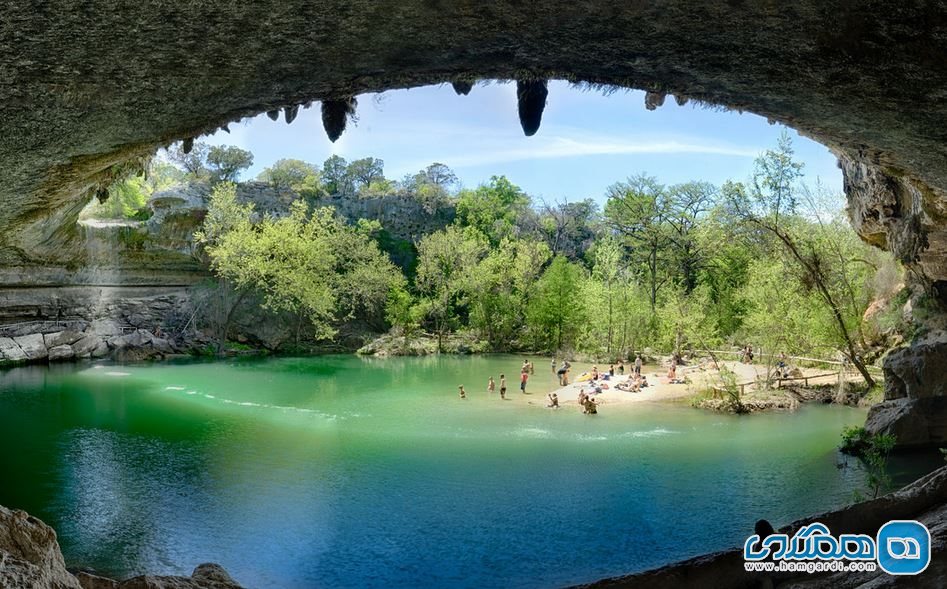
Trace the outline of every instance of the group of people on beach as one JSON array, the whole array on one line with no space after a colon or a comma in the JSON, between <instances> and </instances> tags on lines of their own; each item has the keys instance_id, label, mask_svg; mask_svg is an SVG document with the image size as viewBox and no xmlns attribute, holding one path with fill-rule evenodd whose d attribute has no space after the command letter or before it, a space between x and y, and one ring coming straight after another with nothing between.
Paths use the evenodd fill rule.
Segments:
<instances>
[{"instance_id":1,"label":"group of people on beach","mask_svg":"<svg viewBox=\"0 0 947 589\"><path fill-rule=\"evenodd\" d=\"M601 372L596 364L590 371L582 374L578 380L589 382L588 391L582 386L578 396L578 403L585 414L597 414L597 403L594 397L608 387L608 383L601 382L625 375L626 363L625 359L619 359L614 363L610 364L607 372ZM636 393L649 386L647 378L642 372L643 360L639 352L633 361L629 362L630 378L613 385L617 390ZM569 385L569 374L572 367L570 362L564 358L560 364L554 356L551 362L551 371L557 375L561 388ZM500 399L507 400L507 380L505 374L500 374L498 383L493 376L488 377L487 392L491 395L497 391L498 384ZM526 395L527 384L535 369L532 361L524 359L520 372L520 392ZM668 378L671 383L683 382L676 375L678 360L675 356L671 361ZM557 392L549 392L546 407L558 409L560 404ZM459 385L459 397L466 400L467 394L464 385Z\"/></svg>"}]
</instances>

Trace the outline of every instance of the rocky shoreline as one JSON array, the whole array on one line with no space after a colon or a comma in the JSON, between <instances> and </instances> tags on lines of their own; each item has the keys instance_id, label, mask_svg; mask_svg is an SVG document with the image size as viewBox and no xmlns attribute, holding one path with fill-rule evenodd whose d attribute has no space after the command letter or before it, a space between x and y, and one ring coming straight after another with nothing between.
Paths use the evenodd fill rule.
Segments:
<instances>
[{"instance_id":1,"label":"rocky shoreline","mask_svg":"<svg viewBox=\"0 0 947 589\"><path fill-rule=\"evenodd\" d=\"M785 386L781 388L749 393L740 398L739 404L728 398L698 398L693 401L692 405L698 408L711 411L729 413L752 413L772 411L795 411L807 403L844 405L852 407L865 405L865 392L849 385L840 393L838 385L815 385L810 387L798 386Z\"/></svg>"},{"instance_id":2,"label":"rocky shoreline","mask_svg":"<svg viewBox=\"0 0 947 589\"><path fill-rule=\"evenodd\" d=\"M221 566L207 563L197 566L190 577L172 576L138 576L122 581L118 581L86 572L79 571L74 573L67 569L60 549L55 531L43 522L23 511L10 509L0 506L0 587L7 589L242 589Z\"/></svg>"}]
</instances>

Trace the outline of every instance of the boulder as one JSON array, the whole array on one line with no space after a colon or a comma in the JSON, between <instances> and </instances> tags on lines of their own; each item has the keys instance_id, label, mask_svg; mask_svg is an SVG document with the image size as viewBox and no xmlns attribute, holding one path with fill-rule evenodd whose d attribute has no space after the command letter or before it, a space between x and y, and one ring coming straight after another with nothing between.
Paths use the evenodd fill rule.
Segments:
<instances>
[{"instance_id":1,"label":"boulder","mask_svg":"<svg viewBox=\"0 0 947 589\"><path fill-rule=\"evenodd\" d=\"M0 506L0 588L9 589L81 589L79 581L66 570L54 530L39 520L22 511L13 511Z\"/></svg>"},{"instance_id":2,"label":"boulder","mask_svg":"<svg viewBox=\"0 0 947 589\"><path fill-rule=\"evenodd\" d=\"M947 395L947 380L944 376L947 365L947 332L935 331L919 339L910 345L890 352L884 360L885 384L885 400L905 398L918 398Z\"/></svg>"},{"instance_id":3,"label":"boulder","mask_svg":"<svg viewBox=\"0 0 947 589\"><path fill-rule=\"evenodd\" d=\"M117 589L242 589L220 565L206 563L197 566L190 577L170 576L152 576L148 575L131 578L116 585ZM97 586L90 589L99 589Z\"/></svg>"},{"instance_id":4,"label":"boulder","mask_svg":"<svg viewBox=\"0 0 947 589\"><path fill-rule=\"evenodd\" d=\"M94 350L96 350L100 345L104 345L107 353L107 344L97 335L92 334L90 335L86 335L74 343L71 346L76 357L82 358L91 356Z\"/></svg>"},{"instance_id":5,"label":"boulder","mask_svg":"<svg viewBox=\"0 0 947 589\"><path fill-rule=\"evenodd\" d=\"M152 347L157 351L163 354L169 354L173 353L173 350L171 344L167 339L156 337L154 337L151 342Z\"/></svg>"},{"instance_id":6,"label":"boulder","mask_svg":"<svg viewBox=\"0 0 947 589\"><path fill-rule=\"evenodd\" d=\"M890 434L895 436L897 447L943 446L947 441L947 397L940 396L917 399L904 398L886 401L873 406L870 410L864 428L871 434Z\"/></svg>"},{"instance_id":7,"label":"boulder","mask_svg":"<svg viewBox=\"0 0 947 589\"><path fill-rule=\"evenodd\" d=\"M86 332L104 337L121 335L122 331L121 326L116 321L109 319L100 319L92 321L87 331Z\"/></svg>"},{"instance_id":8,"label":"boulder","mask_svg":"<svg viewBox=\"0 0 947 589\"><path fill-rule=\"evenodd\" d=\"M75 356L75 354L72 347L68 344L64 344L50 348L48 349L48 358L50 362L72 360Z\"/></svg>"},{"instance_id":9,"label":"boulder","mask_svg":"<svg viewBox=\"0 0 947 589\"><path fill-rule=\"evenodd\" d=\"M127 348L139 348L147 346L151 344L154 338L153 334L143 329L139 329L131 333L119 336L114 336L108 339L108 343L109 347L117 349Z\"/></svg>"},{"instance_id":10,"label":"boulder","mask_svg":"<svg viewBox=\"0 0 947 589\"><path fill-rule=\"evenodd\" d=\"M0 355L8 361L15 362L23 362L27 360L27 356L16 342L12 338L4 337L0 337Z\"/></svg>"},{"instance_id":11,"label":"boulder","mask_svg":"<svg viewBox=\"0 0 947 589\"><path fill-rule=\"evenodd\" d=\"M92 358L97 359L104 358L109 355L110 351L108 344L104 340L99 340L96 346L90 354Z\"/></svg>"},{"instance_id":12,"label":"boulder","mask_svg":"<svg viewBox=\"0 0 947 589\"><path fill-rule=\"evenodd\" d=\"M47 348L44 341L44 335L37 333L26 335L13 338L22 350L29 361L35 361L47 358L48 354Z\"/></svg>"},{"instance_id":13,"label":"boulder","mask_svg":"<svg viewBox=\"0 0 947 589\"><path fill-rule=\"evenodd\" d=\"M63 345L71 345L82 338L84 334L71 330L62 331L48 334L44 334L44 342L47 348L52 348Z\"/></svg>"}]
</instances>

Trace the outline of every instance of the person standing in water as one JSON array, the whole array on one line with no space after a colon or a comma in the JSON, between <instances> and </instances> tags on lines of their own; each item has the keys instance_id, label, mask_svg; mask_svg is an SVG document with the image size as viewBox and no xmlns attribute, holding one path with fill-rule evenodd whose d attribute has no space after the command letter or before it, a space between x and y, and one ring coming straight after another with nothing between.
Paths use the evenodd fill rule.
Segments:
<instances>
[{"instance_id":1,"label":"person standing in water","mask_svg":"<svg viewBox=\"0 0 947 589\"><path fill-rule=\"evenodd\" d=\"M506 382L505 375L501 373L500 378L500 393L501 399L505 399L505 394L507 389L506 386Z\"/></svg>"},{"instance_id":2,"label":"person standing in water","mask_svg":"<svg viewBox=\"0 0 947 589\"><path fill-rule=\"evenodd\" d=\"M495 391L495 383L494 379L491 375L488 380L488 385L487 389L490 394L494 393Z\"/></svg>"},{"instance_id":3,"label":"person standing in water","mask_svg":"<svg viewBox=\"0 0 947 589\"><path fill-rule=\"evenodd\" d=\"M463 385L459 385L459 395L461 399L466 399L466 393Z\"/></svg>"},{"instance_id":4,"label":"person standing in water","mask_svg":"<svg viewBox=\"0 0 947 589\"><path fill-rule=\"evenodd\" d=\"M522 393L526 395L526 387L529 376L530 375L526 372L522 372L524 373L521 373L521 379L520 388Z\"/></svg>"}]
</instances>

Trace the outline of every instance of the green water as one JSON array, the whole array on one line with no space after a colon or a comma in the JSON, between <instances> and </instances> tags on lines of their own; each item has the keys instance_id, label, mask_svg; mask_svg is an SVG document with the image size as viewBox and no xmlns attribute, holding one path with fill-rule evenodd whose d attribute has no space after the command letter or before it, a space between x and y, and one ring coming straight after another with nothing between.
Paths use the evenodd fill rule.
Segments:
<instances>
[{"instance_id":1,"label":"green water","mask_svg":"<svg viewBox=\"0 0 947 589\"><path fill-rule=\"evenodd\" d=\"M0 373L0 504L25 509L56 527L68 564L122 577L138 573L188 573L198 562L219 562L248 587L555 587L643 569L742 543L760 516L778 524L848 503L863 477L856 464L840 469L836 447L842 426L863 422L864 411L830 406L807 407L797 413L731 417L668 404L605 405L597 416L585 416L573 407L556 411L541 407L543 394L554 387L548 359L538 359L528 398L515 389L520 357L366 359L334 357L119 366L21 368ZM506 371L515 401L502 401L485 393L487 376ZM895 473L904 482L930 466L913 464ZM456 385L466 384L470 398L459 400Z\"/></svg>"}]
</instances>

